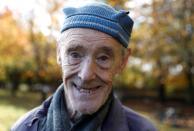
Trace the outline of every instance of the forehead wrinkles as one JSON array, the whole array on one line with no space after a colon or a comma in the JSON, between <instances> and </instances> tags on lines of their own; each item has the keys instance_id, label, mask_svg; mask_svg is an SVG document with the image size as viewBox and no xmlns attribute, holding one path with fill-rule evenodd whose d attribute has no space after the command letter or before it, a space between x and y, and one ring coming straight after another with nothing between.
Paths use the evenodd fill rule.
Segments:
<instances>
[{"instance_id":1,"label":"forehead wrinkles","mask_svg":"<svg viewBox=\"0 0 194 131\"><path fill-rule=\"evenodd\" d=\"M111 36L109 36L109 35L95 30L83 28L72 28L67 30L62 33L60 38L59 41L60 45L67 47L71 41L73 47L73 45L78 45L81 43L92 43L92 45L95 45L94 48L98 47L99 44L99 46L103 45L98 43L103 43L104 47L106 45L109 47L113 47L116 52L118 53L122 47L120 43ZM91 46L87 44L86 45L81 44L83 46Z\"/></svg>"},{"instance_id":2,"label":"forehead wrinkles","mask_svg":"<svg viewBox=\"0 0 194 131\"><path fill-rule=\"evenodd\" d=\"M59 42L63 42L63 43L73 39L77 40L76 39L88 41L101 41L103 42L108 41L106 42L111 41L111 42L114 41L112 37L106 34L95 30L89 29L76 28L72 28L72 29L67 30L61 34L61 37L59 38Z\"/></svg>"}]
</instances>

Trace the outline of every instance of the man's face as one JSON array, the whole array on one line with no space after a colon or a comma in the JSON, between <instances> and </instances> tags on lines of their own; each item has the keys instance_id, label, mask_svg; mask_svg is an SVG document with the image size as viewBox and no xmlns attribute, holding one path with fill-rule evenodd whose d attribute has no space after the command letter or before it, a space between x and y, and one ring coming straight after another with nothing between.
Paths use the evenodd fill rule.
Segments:
<instances>
[{"instance_id":1,"label":"man's face","mask_svg":"<svg viewBox=\"0 0 194 131\"><path fill-rule=\"evenodd\" d=\"M113 78L118 72L122 63L122 55L121 48L123 48L117 41L108 35L104 33L89 29L75 28L67 30L63 33L58 46L58 59L61 66L62 67L65 96L68 107L73 112L78 112L82 114L91 114L95 112L104 104L108 97L112 89L112 82Z\"/></svg>"}]
</instances>

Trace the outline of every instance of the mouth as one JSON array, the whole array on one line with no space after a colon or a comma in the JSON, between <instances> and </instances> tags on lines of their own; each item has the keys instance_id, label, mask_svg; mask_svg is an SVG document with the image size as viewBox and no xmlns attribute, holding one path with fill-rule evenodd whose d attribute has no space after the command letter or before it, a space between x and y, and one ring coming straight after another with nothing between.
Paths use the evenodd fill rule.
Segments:
<instances>
[{"instance_id":1,"label":"mouth","mask_svg":"<svg viewBox=\"0 0 194 131\"><path fill-rule=\"evenodd\" d=\"M102 87L100 86L95 86L91 88L86 88L77 86L74 82L72 82L72 86L81 93L89 94L93 94L94 93L100 88Z\"/></svg>"}]
</instances>

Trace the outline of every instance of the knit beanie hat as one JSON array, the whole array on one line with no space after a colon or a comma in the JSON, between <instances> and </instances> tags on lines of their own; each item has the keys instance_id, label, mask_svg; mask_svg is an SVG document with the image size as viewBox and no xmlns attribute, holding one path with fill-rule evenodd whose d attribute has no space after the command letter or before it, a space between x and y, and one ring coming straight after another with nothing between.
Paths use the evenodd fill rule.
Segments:
<instances>
[{"instance_id":1,"label":"knit beanie hat","mask_svg":"<svg viewBox=\"0 0 194 131\"><path fill-rule=\"evenodd\" d=\"M88 28L100 31L109 35L116 39L120 43L126 48L128 47L129 41L131 34L133 25L133 21L128 15L129 12L123 10L119 11L116 10L110 6L102 3L98 3L94 2L96 3L91 3L80 7L74 8L76 7L67 7L63 9L64 15L65 13L65 18L61 31L61 33L68 29L73 28Z\"/></svg>"}]
</instances>

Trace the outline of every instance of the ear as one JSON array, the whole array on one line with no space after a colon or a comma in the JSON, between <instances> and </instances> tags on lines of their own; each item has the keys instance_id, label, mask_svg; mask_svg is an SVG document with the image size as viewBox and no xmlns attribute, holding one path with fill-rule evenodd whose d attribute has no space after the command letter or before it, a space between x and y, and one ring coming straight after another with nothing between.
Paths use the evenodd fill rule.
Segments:
<instances>
[{"instance_id":1,"label":"ear","mask_svg":"<svg viewBox=\"0 0 194 131\"><path fill-rule=\"evenodd\" d=\"M60 66L62 64L60 52L60 45L61 44L57 43L57 51L56 49L57 53L57 62Z\"/></svg>"},{"instance_id":2,"label":"ear","mask_svg":"<svg viewBox=\"0 0 194 131\"><path fill-rule=\"evenodd\" d=\"M118 73L121 73L123 71L127 64L129 56L131 55L131 49L129 47L126 51L126 52L123 58L122 59L121 63L119 68L120 68Z\"/></svg>"}]
</instances>

